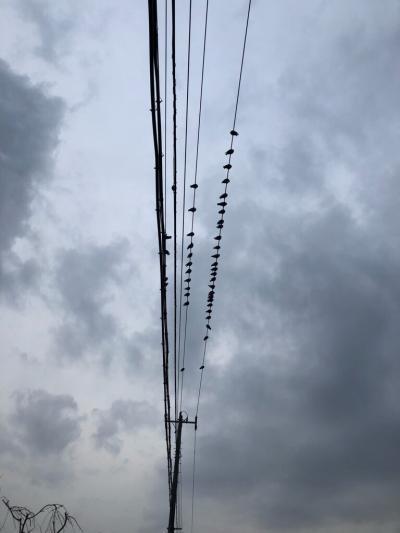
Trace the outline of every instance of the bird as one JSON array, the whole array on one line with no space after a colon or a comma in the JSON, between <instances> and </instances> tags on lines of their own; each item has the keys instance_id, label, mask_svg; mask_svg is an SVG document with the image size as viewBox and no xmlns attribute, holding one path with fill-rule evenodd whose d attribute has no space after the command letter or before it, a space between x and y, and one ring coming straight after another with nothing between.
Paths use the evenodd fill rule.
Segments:
<instances>
[{"instance_id":1,"label":"bird","mask_svg":"<svg viewBox=\"0 0 400 533\"><path fill-rule=\"evenodd\" d=\"M194 232L192 231L188 233L187 236L189 237L193 237L194 236Z\"/></svg>"},{"instance_id":2,"label":"bird","mask_svg":"<svg viewBox=\"0 0 400 533\"><path fill-rule=\"evenodd\" d=\"M192 266L192 262L190 261L186 263L185 266L189 266L188 267Z\"/></svg>"},{"instance_id":3,"label":"bird","mask_svg":"<svg viewBox=\"0 0 400 533\"><path fill-rule=\"evenodd\" d=\"M210 265L212 266L218 266L218 262L216 260L215 262Z\"/></svg>"},{"instance_id":4,"label":"bird","mask_svg":"<svg viewBox=\"0 0 400 533\"><path fill-rule=\"evenodd\" d=\"M209 337L206 335L203 339L203 341L206 341Z\"/></svg>"},{"instance_id":5,"label":"bird","mask_svg":"<svg viewBox=\"0 0 400 533\"><path fill-rule=\"evenodd\" d=\"M191 279L190 277L184 280L184 281L188 283L190 283Z\"/></svg>"},{"instance_id":6,"label":"bird","mask_svg":"<svg viewBox=\"0 0 400 533\"><path fill-rule=\"evenodd\" d=\"M229 162L227 165L226 163L223 167L223 168L228 170L232 168L232 166Z\"/></svg>"},{"instance_id":7,"label":"bird","mask_svg":"<svg viewBox=\"0 0 400 533\"><path fill-rule=\"evenodd\" d=\"M193 242L192 244L191 242L187 247L187 249L192 249L194 246Z\"/></svg>"},{"instance_id":8,"label":"bird","mask_svg":"<svg viewBox=\"0 0 400 533\"><path fill-rule=\"evenodd\" d=\"M238 132L233 129L230 131L230 134L233 136L237 136L239 135Z\"/></svg>"},{"instance_id":9,"label":"bird","mask_svg":"<svg viewBox=\"0 0 400 533\"><path fill-rule=\"evenodd\" d=\"M229 178L225 178L221 183L226 184L230 183L230 179Z\"/></svg>"},{"instance_id":10,"label":"bird","mask_svg":"<svg viewBox=\"0 0 400 533\"><path fill-rule=\"evenodd\" d=\"M189 254L188 252L187 258L191 259L190 258L194 255L193 254L191 251Z\"/></svg>"},{"instance_id":11,"label":"bird","mask_svg":"<svg viewBox=\"0 0 400 533\"><path fill-rule=\"evenodd\" d=\"M192 271L189 267L185 272L185 274L190 274Z\"/></svg>"},{"instance_id":12,"label":"bird","mask_svg":"<svg viewBox=\"0 0 400 533\"><path fill-rule=\"evenodd\" d=\"M217 246L214 246L213 249L219 250L221 248L218 244Z\"/></svg>"},{"instance_id":13,"label":"bird","mask_svg":"<svg viewBox=\"0 0 400 533\"><path fill-rule=\"evenodd\" d=\"M179 370L182 372L186 369L183 367Z\"/></svg>"},{"instance_id":14,"label":"bird","mask_svg":"<svg viewBox=\"0 0 400 533\"><path fill-rule=\"evenodd\" d=\"M185 297L189 297L190 296L190 292L186 292L184 295Z\"/></svg>"},{"instance_id":15,"label":"bird","mask_svg":"<svg viewBox=\"0 0 400 533\"><path fill-rule=\"evenodd\" d=\"M223 201L216 204L220 206L222 207L225 207L227 204L227 202Z\"/></svg>"},{"instance_id":16,"label":"bird","mask_svg":"<svg viewBox=\"0 0 400 533\"><path fill-rule=\"evenodd\" d=\"M190 185L191 188L196 189L198 188L198 184L197 183L193 183L195 184Z\"/></svg>"},{"instance_id":17,"label":"bird","mask_svg":"<svg viewBox=\"0 0 400 533\"><path fill-rule=\"evenodd\" d=\"M167 250L164 251L165 255L170 255L170 252Z\"/></svg>"},{"instance_id":18,"label":"bird","mask_svg":"<svg viewBox=\"0 0 400 533\"><path fill-rule=\"evenodd\" d=\"M182 305L187 306L189 305L189 301L187 301Z\"/></svg>"},{"instance_id":19,"label":"bird","mask_svg":"<svg viewBox=\"0 0 400 533\"><path fill-rule=\"evenodd\" d=\"M170 235L165 234L165 239L170 239L173 237Z\"/></svg>"},{"instance_id":20,"label":"bird","mask_svg":"<svg viewBox=\"0 0 400 533\"><path fill-rule=\"evenodd\" d=\"M211 289L215 289L215 285L214 284L210 284L208 285Z\"/></svg>"},{"instance_id":21,"label":"bird","mask_svg":"<svg viewBox=\"0 0 400 533\"><path fill-rule=\"evenodd\" d=\"M222 209L217 212L222 215L225 214L226 210L225 212L225 209Z\"/></svg>"},{"instance_id":22,"label":"bird","mask_svg":"<svg viewBox=\"0 0 400 533\"><path fill-rule=\"evenodd\" d=\"M218 253L214 254L213 253L212 257L218 259L220 256L220 254Z\"/></svg>"},{"instance_id":23,"label":"bird","mask_svg":"<svg viewBox=\"0 0 400 533\"><path fill-rule=\"evenodd\" d=\"M232 148L228 149L225 153L225 155L230 155L234 153L234 149Z\"/></svg>"},{"instance_id":24,"label":"bird","mask_svg":"<svg viewBox=\"0 0 400 533\"><path fill-rule=\"evenodd\" d=\"M221 235L216 235L218 236L214 237L214 240L218 240L218 241L222 239Z\"/></svg>"},{"instance_id":25,"label":"bird","mask_svg":"<svg viewBox=\"0 0 400 533\"><path fill-rule=\"evenodd\" d=\"M205 366L203 365L198 368L201 370L203 370Z\"/></svg>"},{"instance_id":26,"label":"bird","mask_svg":"<svg viewBox=\"0 0 400 533\"><path fill-rule=\"evenodd\" d=\"M210 324L206 324L206 328L210 330L211 330L211 326L208 325Z\"/></svg>"},{"instance_id":27,"label":"bird","mask_svg":"<svg viewBox=\"0 0 400 533\"><path fill-rule=\"evenodd\" d=\"M221 194L219 198L221 199L225 199L228 195L228 193L224 192L226 193Z\"/></svg>"},{"instance_id":28,"label":"bird","mask_svg":"<svg viewBox=\"0 0 400 533\"><path fill-rule=\"evenodd\" d=\"M215 282L216 281L216 277L214 276L210 278L210 281Z\"/></svg>"},{"instance_id":29,"label":"bird","mask_svg":"<svg viewBox=\"0 0 400 533\"><path fill-rule=\"evenodd\" d=\"M188 209L189 212L193 212L193 214L196 210L196 207L193 207Z\"/></svg>"}]
</instances>

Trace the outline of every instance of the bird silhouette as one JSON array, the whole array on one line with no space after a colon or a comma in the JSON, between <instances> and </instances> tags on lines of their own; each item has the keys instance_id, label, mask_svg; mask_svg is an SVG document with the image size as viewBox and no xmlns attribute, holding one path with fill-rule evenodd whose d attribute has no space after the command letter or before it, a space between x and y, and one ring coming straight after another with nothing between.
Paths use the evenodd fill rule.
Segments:
<instances>
[{"instance_id":1,"label":"bird silhouette","mask_svg":"<svg viewBox=\"0 0 400 533\"><path fill-rule=\"evenodd\" d=\"M218 240L218 241L222 239L221 235L216 235L218 236L214 237L214 240Z\"/></svg>"},{"instance_id":2,"label":"bird silhouette","mask_svg":"<svg viewBox=\"0 0 400 533\"><path fill-rule=\"evenodd\" d=\"M192 244L191 242L187 247L187 249L192 249L194 246L193 242Z\"/></svg>"},{"instance_id":3,"label":"bird silhouette","mask_svg":"<svg viewBox=\"0 0 400 533\"><path fill-rule=\"evenodd\" d=\"M191 188L196 189L198 188L198 184L197 183L193 183L195 184L190 185Z\"/></svg>"},{"instance_id":4,"label":"bird silhouette","mask_svg":"<svg viewBox=\"0 0 400 533\"><path fill-rule=\"evenodd\" d=\"M221 194L219 198L222 199L224 199L228 197L228 193L224 193L222 194Z\"/></svg>"},{"instance_id":5,"label":"bird silhouette","mask_svg":"<svg viewBox=\"0 0 400 533\"><path fill-rule=\"evenodd\" d=\"M192 262L190 261L186 263L185 266L189 266L188 267L192 266Z\"/></svg>"},{"instance_id":6,"label":"bird silhouette","mask_svg":"<svg viewBox=\"0 0 400 533\"><path fill-rule=\"evenodd\" d=\"M230 131L230 134L233 136L237 136L239 135L237 131L233 129Z\"/></svg>"},{"instance_id":7,"label":"bird silhouette","mask_svg":"<svg viewBox=\"0 0 400 533\"><path fill-rule=\"evenodd\" d=\"M230 179L229 178L225 178L221 183L226 184L230 183Z\"/></svg>"},{"instance_id":8,"label":"bird silhouette","mask_svg":"<svg viewBox=\"0 0 400 533\"><path fill-rule=\"evenodd\" d=\"M187 258L189 258L190 259L193 255L193 253L191 252L187 254Z\"/></svg>"},{"instance_id":9,"label":"bird silhouette","mask_svg":"<svg viewBox=\"0 0 400 533\"><path fill-rule=\"evenodd\" d=\"M209 330L211 330L211 326L208 325L210 324L206 324L206 328Z\"/></svg>"},{"instance_id":10,"label":"bird silhouette","mask_svg":"<svg viewBox=\"0 0 400 533\"><path fill-rule=\"evenodd\" d=\"M226 210L225 212L225 209L222 209L217 212L222 215L225 214Z\"/></svg>"},{"instance_id":11,"label":"bird silhouette","mask_svg":"<svg viewBox=\"0 0 400 533\"><path fill-rule=\"evenodd\" d=\"M187 301L182 305L187 306L189 305L189 301Z\"/></svg>"},{"instance_id":12,"label":"bird silhouette","mask_svg":"<svg viewBox=\"0 0 400 533\"><path fill-rule=\"evenodd\" d=\"M193 207L188 209L189 212L193 212L193 214L196 210L196 207Z\"/></svg>"},{"instance_id":13,"label":"bird silhouette","mask_svg":"<svg viewBox=\"0 0 400 533\"><path fill-rule=\"evenodd\" d=\"M223 167L223 168L228 170L232 168L232 166L229 162L227 165L226 163Z\"/></svg>"},{"instance_id":14,"label":"bird silhouette","mask_svg":"<svg viewBox=\"0 0 400 533\"><path fill-rule=\"evenodd\" d=\"M201 370L202 370L206 367L203 365L198 368Z\"/></svg>"},{"instance_id":15,"label":"bird silhouette","mask_svg":"<svg viewBox=\"0 0 400 533\"><path fill-rule=\"evenodd\" d=\"M227 204L227 202L223 201L216 204L220 206L222 207L225 207Z\"/></svg>"},{"instance_id":16,"label":"bird silhouette","mask_svg":"<svg viewBox=\"0 0 400 533\"><path fill-rule=\"evenodd\" d=\"M228 149L225 153L225 155L230 155L234 153L234 149L232 148Z\"/></svg>"}]
</instances>

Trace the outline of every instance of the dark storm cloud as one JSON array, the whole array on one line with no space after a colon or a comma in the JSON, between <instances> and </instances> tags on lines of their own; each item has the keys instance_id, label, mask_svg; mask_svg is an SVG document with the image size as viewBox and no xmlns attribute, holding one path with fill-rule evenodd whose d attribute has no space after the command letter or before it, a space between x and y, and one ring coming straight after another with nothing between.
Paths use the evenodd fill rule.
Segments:
<instances>
[{"instance_id":1,"label":"dark storm cloud","mask_svg":"<svg viewBox=\"0 0 400 533\"><path fill-rule=\"evenodd\" d=\"M121 450L123 442L119 434L133 432L147 426L151 427L154 416L154 409L148 404L144 402L137 402L130 400L115 400L108 410L103 410L95 409L94 413L97 419L97 428L93 436L96 448L102 448L112 454L117 455Z\"/></svg>"},{"instance_id":2,"label":"dark storm cloud","mask_svg":"<svg viewBox=\"0 0 400 533\"><path fill-rule=\"evenodd\" d=\"M62 324L56 331L56 339L62 356L74 359L82 357L87 349L97 349L105 348L108 342L113 339L118 330L117 322L115 316L105 308L111 297L109 290L112 283L120 283L123 277L120 270L127 253L127 241L118 241L105 246L89 245L85 248L73 249L64 252L60 255L56 275L56 282L61 298L62 310L64 314L64 320Z\"/></svg>"},{"instance_id":3,"label":"dark storm cloud","mask_svg":"<svg viewBox=\"0 0 400 533\"><path fill-rule=\"evenodd\" d=\"M40 87L32 85L27 77L15 74L4 61L0 60L0 84L1 88L0 105L0 288L2 292L15 297L18 289L30 286L37 277L38 267L31 260L22 261L9 251L16 239L28 231L32 200L35 196L40 185L49 177L53 152L58 142L58 134L64 106L60 99L48 97Z\"/></svg>"},{"instance_id":4,"label":"dark storm cloud","mask_svg":"<svg viewBox=\"0 0 400 533\"><path fill-rule=\"evenodd\" d=\"M393 194L398 199L398 184L393 178L400 166L394 133L400 122L398 103L400 76L397 61L400 45L398 29L388 23L386 30L370 35L365 28L340 38L330 56L306 71L288 75L292 82L279 97L288 101L294 122L291 138L270 169L258 158L252 164L253 175L264 176L260 188L278 195L290 194L300 198L311 192L319 201L311 208L301 203L286 210L279 203L266 208L259 205L259 197L239 205L231 215L225 229L223 258L215 308L215 323L228 324L225 338L240 340L240 348L233 348L231 364L222 370L212 366L206 374L205 395L200 418L209 422L209 435L199 434L198 485L203 498L217 499L226 506L235 497L236 511L250 521L256 517L262 529L293 529L380 522L400 521L398 502L400 471L396 457L400 442L398 330L400 322L400 286L397 273L400 262L399 235L400 211L393 209ZM351 205L343 205L331 191L331 163L344 165L354 180L355 201L365 213L358 220ZM208 355L212 363L212 343Z\"/></svg>"},{"instance_id":5,"label":"dark storm cloud","mask_svg":"<svg viewBox=\"0 0 400 533\"><path fill-rule=\"evenodd\" d=\"M15 430L18 440L26 450L35 455L44 456L55 454L61 454L68 446L80 437L80 419L76 402L70 395L55 395L42 390L34 390L15 394L16 406L11 418L11 424Z\"/></svg>"}]
</instances>

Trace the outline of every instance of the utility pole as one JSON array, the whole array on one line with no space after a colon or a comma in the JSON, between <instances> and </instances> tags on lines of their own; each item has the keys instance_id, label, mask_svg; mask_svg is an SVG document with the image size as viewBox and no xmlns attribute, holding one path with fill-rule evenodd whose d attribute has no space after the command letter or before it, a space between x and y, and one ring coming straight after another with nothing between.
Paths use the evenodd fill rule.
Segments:
<instances>
[{"instance_id":1,"label":"utility pole","mask_svg":"<svg viewBox=\"0 0 400 533\"><path fill-rule=\"evenodd\" d=\"M178 421L170 421L176 423L177 423L176 442L176 446L175 455L173 476L171 490L170 506L168 528L168 533L173 533L179 528L175 528L175 519L177 499L177 495L179 472L179 463L181 455L181 447L182 427L183 423L190 424L194 424L196 431L197 429L197 416L194 421L189 421L187 416L184 420L181 412L180 411Z\"/></svg>"},{"instance_id":2,"label":"utility pole","mask_svg":"<svg viewBox=\"0 0 400 533\"><path fill-rule=\"evenodd\" d=\"M179 465L181 445L182 423L182 412L179 415L177 431L176 438L176 444L175 459L172 484L171 491L170 510L169 514L168 533L174 533L175 529L174 525L175 521L176 504L177 496L178 477L179 471Z\"/></svg>"}]
</instances>

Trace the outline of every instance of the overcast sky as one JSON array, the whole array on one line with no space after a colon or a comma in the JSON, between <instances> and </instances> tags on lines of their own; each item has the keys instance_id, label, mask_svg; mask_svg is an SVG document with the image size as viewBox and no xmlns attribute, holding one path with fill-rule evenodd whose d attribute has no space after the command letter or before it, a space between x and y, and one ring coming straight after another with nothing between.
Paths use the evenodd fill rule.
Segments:
<instances>
[{"instance_id":1,"label":"overcast sky","mask_svg":"<svg viewBox=\"0 0 400 533\"><path fill-rule=\"evenodd\" d=\"M229 532L400 533L400 358L400 245L400 2L396 0L253 0L227 213L199 423L195 515L195 531ZM167 484L163 420L158 261L155 212L154 167L149 93L147 3L143 0L2 0L0 7L0 321L1 348L0 437L0 492L14 503L35 509L48 502L63 502L88 533L146 533L165 530L167 523ZM209 267L224 153L229 146L247 0L210 0L199 171L191 306L189 311L185 406L192 416L202 344ZM194 0L189 132L188 179L192 183L205 0ZM188 2L178 0L178 179L182 179L186 48ZM183 530L189 531L193 430L185 426L183 446Z\"/></svg>"}]
</instances>

